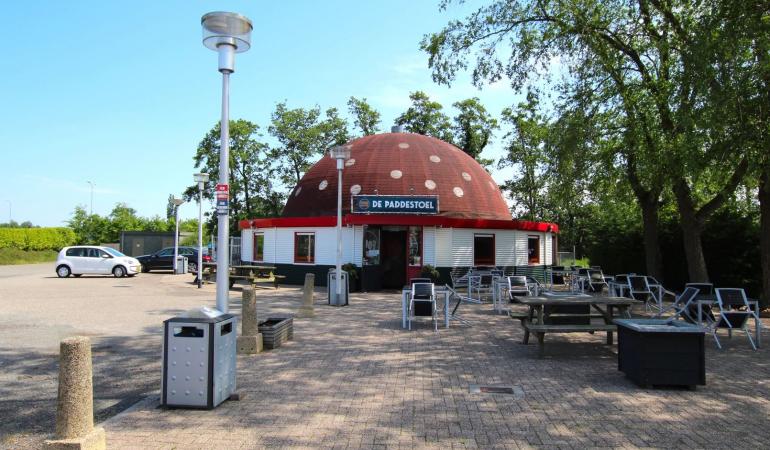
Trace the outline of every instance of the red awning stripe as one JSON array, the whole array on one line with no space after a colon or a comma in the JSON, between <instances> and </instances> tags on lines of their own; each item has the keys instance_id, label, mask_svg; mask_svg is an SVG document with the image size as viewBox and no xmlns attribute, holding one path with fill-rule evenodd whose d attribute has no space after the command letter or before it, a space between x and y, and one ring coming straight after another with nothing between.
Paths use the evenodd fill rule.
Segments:
<instances>
[{"instance_id":1,"label":"red awning stripe","mask_svg":"<svg viewBox=\"0 0 770 450\"><path fill-rule=\"evenodd\" d=\"M558 225L554 223L516 220L509 220L467 219L436 216L404 215L371 215L347 214L342 217L343 225L399 225L436 226L448 228L501 229L512 229L517 230L558 233L559 229ZM239 229L258 228L320 227L331 227L336 226L336 216L320 216L318 217L288 217L242 220L239 223Z\"/></svg>"}]
</instances>

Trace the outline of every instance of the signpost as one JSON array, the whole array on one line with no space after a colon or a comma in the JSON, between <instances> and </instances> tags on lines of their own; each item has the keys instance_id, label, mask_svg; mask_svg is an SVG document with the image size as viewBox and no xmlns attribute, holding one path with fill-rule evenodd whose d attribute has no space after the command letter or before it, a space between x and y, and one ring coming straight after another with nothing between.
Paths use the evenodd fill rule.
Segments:
<instances>
[{"instance_id":1,"label":"signpost","mask_svg":"<svg viewBox=\"0 0 770 450\"><path fill-rule=\"evenodd\" d=\"M217 215L227 215L229 208L229 184L216 184L216 207Z\"/></svg>"},{"instance_id":2,"label":"signpost","mask_svg":"<svg viewBox=\"0 0 770 450\"><path fill-rule=\"evenodd\" d=\"M353 195L351 200L352 204L351 212L361 214L397 214L401 213L406 214L439 214L438 196L401 196L379 195Z\"/></svg>"}]
</instances>

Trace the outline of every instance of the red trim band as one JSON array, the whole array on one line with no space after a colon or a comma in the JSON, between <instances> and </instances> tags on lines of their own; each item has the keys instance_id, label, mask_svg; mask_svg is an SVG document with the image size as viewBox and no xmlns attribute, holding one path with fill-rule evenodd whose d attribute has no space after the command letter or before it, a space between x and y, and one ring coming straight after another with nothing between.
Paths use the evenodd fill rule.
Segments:
<instances>
[{"instance_id":1,"label":"red trim band","mask_svg":"<svg viewBox=\"0 0 770 450\"><path fill-rule=\"evenodd\" d=\"M379 215L345 214L342 219L343 225L396 225L437 226L447 228L500 229L509 229L530 231L559 233L559 226L554 223L526 221L513 219L509 221L505 220L471 219L452 218L440 216L412 215ZM256 228L322 227L331 227L336 226L336 216L320 216L318 217L290 217L255 219L244 219L239 222L239 229Z\"/></svg>"}]
</instances>

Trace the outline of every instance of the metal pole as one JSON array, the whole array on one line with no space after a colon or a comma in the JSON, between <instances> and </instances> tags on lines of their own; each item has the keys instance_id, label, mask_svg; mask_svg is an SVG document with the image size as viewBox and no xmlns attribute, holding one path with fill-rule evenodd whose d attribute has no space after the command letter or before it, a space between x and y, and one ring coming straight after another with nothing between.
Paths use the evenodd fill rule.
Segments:
<instances>
[{"instance_id":1,"label":"metal pole","mask_svg":"<svg viewBox=\"0 0 770 450\"><path fill-rule=\"evenodd\" d=\"M224 313L228 313L229 279L229 210L223 214L218 211L217 258L216 289L216 301L217 309ZM222 100L220 154L219 179L220 184L228 185L229 147L229 71L222 71Z\"/></svg>"},{"instance_id":2,"label":"metal pole","mask_svg":"<svg viewBox=\"0 0 770 450\"><path fill-rule=\"evenodd\" d=\"M174 275L178 273L177 261L178 255L178 246L179 226L178 213L179 205L175 205L175 225L174 248L174 257L172 267L173 267Z\"/></svg>"},{"instance_id":3,"label":"metal pole","mask_svg":"<svg viewBox=\"0 0 770 450\"><path fill-rule=\"evenodd\" d=\"M90 186L90 215L93 215L93 189L94 185L91 181L87 181L87 182Z\"/></svg>"},{"instance_id":4,"label":"metal pole","mask_svg":"<svg viewBox=\"0 0 770 450\"><path fill-rule=\"evenodd\" d=\"M202 193L204 185L203 181L198 183L199 191L199 204L198 227L198 249L197 274L198 288L200 289L202 286L202 275L203 271L202 262L203 258L202 257L203 250L202 237Z\"/></svg>"},{"instance_id":5,"label":"metal pole","mask_svg":"<svg viewBox=\"0 0 770 450\"><path fill-rule=\"evenodd\" d=\"M336 301L338 306L341 305L341 286L342 282L341 277L342 240L341 230L342 220L342 167L344 163L344 159L337 159L338 177L338 193L337 204L338 208L337 215L337 244L336 267Z\"/></svg>"}]
</instances>

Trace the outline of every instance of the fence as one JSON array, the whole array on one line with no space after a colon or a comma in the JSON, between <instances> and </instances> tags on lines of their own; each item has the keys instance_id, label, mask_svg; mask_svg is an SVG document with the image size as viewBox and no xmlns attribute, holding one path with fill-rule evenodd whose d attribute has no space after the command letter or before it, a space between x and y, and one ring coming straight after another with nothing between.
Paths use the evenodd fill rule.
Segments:
<instances>
[{"instance_id":1,"label":"fence","mask_svg":"<svg viewBox=\"0 0 770 450\"><path fill-rule=\"evenodd\" d=\"M229 264L232 265L237 265L241 264L241 237L237 237L231 236L230 239ZM213 245L211 252L212 259L216 260L216 250L217 240L215 236L211 236L211 241Z\"/></svg>"}]
</instances>

